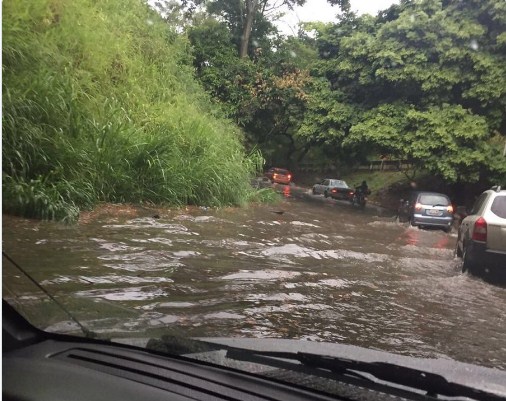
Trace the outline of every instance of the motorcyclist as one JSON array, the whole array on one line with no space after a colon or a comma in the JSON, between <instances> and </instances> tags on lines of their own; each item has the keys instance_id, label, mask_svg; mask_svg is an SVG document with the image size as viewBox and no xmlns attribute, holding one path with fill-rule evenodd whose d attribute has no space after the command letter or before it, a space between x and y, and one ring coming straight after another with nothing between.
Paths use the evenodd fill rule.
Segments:
<instances>
[{"instance_id":1,"label":"motorcyclist","mask_svg":"<svg viewBox=\"0 0 506 401\"><path fill-rule=\"evenodd\" d=\"M367 184L365 180L363 181L362 181L361 185L356 188L356 191L364 195L365 196L370 194L370 191Z\"/></svg>"}]
</instances>

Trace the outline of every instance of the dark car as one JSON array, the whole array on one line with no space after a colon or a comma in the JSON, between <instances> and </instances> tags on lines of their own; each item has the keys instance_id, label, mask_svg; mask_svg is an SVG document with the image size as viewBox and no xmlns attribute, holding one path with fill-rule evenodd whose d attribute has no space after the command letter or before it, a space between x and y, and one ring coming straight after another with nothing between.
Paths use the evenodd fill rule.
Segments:
<instances>
[{"instance_id":1,"label":"dark car","mask_svg":"<svg viewBox=\"0 0 506 401\"><path fill-rule=\"evenodd\" d=\"M286 169L274 167L268 170L265 174L265 176L269 178L272 182L277 183L285 184L289 185L292 179L292 175L290 171Z\"/></svg>"},{"instance_id":2,"label":"dark car","mask_svg":"<svg viewBox=\"0 0 506 401\"><path fill-rule=\"evenodd\" d=\"M413 191L408 200L401 200L398 211L399 221L409 221L412 226L417 226L421 228L426 227L436 227L441 228L447 232L451 231L454 218L453 214L454 210L450 200L448 196L444 194L433 192Z\"/></svg>"},{"instance_id":3,"label":"dark car","mask_svg":"<svg viewBox=\"0 0 506 401\"><path fill-rule=\"evenodd\" d=\"M353 198L354 192L354 190L347 185L345 181L339 180L338 179L338 183L331 188L329 192L330 197L334 199L345 200L349 200L350 202Z\"/></svg>"},{"instance_id":4,"label":"dark car","mask_svg":"<svg viewBox=\"0 0 506 401\"><path fill-rule=\"evenodd\" d=\"M456 255L462 258L462 270L480 274L484 273L493 275L504 280L506 276L506 190L501 190L501 187L495 187L482 193L475 203L468 216L463 219L458 232L458 238L456 246Z\"/></svg>"}]
</instances>

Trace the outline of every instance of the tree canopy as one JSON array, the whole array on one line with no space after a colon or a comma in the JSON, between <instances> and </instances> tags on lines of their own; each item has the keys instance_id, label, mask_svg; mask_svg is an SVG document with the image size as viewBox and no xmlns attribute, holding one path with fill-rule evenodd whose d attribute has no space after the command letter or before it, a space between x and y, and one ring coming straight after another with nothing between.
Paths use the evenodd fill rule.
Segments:
<instances>
[{"instance_id":1,"label":"tree canopy","mask_svg":"<svg viewBox=\"0 0 506 401\"><path fill-rule=\"evenodd\" d=\"M506 163L502 155L506 130L506 4L492 0L462 2L455 0L404 0L373 17L369 15L359 16L351 12L347 1L334 1L342 11L335 24L305 23L297 37L282 38L268 33L268 28L255 33L256 49L250 49L251 58L241 60L230 48L236 46L239 29L241 18L231 12L225 12L225 4L216 0L209 4L216 12L189 28L189 37L194 46L198 75L205 86L244 129L251 145L260 147L268 159L290 164L296 163L313 150L322 149L329 163L337 161L350 165L380 154L410 160L415 170L424 169L450 182L502 179L506 174ZM219 14L224 20L216 19Z\"/></svg>"},{"instance_id":2,"label":"tree canopy","mask_svg":"<svg viewBox=\"0 0 506 401\"><path fill-rule=\"evenodd\" d=\"M506 135L506 55L503 36L506 29L506 3L491 0L466 2L433 0L415 1L405 0L374 18L369 16L359 17L351 13L343 14L339 23L323 26L316 26L319 57L314 75L325 78L334 97L325 95L319 109L306 114L305 128L300 134L316 138L335 139L337 131L341 147L358 153L379 152L410 160L418 168L423 168L451 182L461 181L476 181L481 178L504 177L506 173L506 161L501 155L505 143L497 138ZM334 117L337 112L342 118Z\"/></svg>"}]
</instances>

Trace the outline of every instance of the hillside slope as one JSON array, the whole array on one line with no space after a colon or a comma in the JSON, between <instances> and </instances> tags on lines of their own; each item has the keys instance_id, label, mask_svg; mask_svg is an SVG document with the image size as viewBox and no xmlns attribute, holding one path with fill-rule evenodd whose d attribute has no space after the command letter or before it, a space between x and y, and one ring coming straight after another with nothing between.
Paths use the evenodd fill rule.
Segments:
<instances>
[{"instance_id":1,"label":"hillside slope","mask_svg":"<svg viewBox=\"0 0 506 401\"><path fill-rule=\"evenodd\" d=\"M80 209L92 207L97 201L218 205L243 203L250 194L248 179L258 167L259 156L246 157L237 128L213 110L207 96L194 79L189 44L140 0L82 0L78 2L59 0L4 0L3 9L3 212L41 218L76 220Z\"/></svg>"}]
</instances>

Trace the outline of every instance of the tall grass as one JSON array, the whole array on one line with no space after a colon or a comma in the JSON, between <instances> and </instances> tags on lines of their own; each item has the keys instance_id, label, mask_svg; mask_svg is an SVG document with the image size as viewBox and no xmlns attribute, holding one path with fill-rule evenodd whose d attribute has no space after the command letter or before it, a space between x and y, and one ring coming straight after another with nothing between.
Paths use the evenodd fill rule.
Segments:
<instances>
[{"instance_id":1,"label":"tall grass","mask_svg":"<svg viewBox=\"0 0 506 401\"><path fill-rule=\"evenodd\" d=\"M5 212L40 218L75 220L80 209L92 207L97 201L130 202L150 201L155 203L210 205L235 205L244 203L252 196L248 178L260 168L260 155L245 155L238 129L228 121L220 118L203 90L194 80L188 41L176 33L140 0L81 0L77 2L60 0L3 0L3 9L3 118L3 205Z\"/></svg>"}]
</instances>

